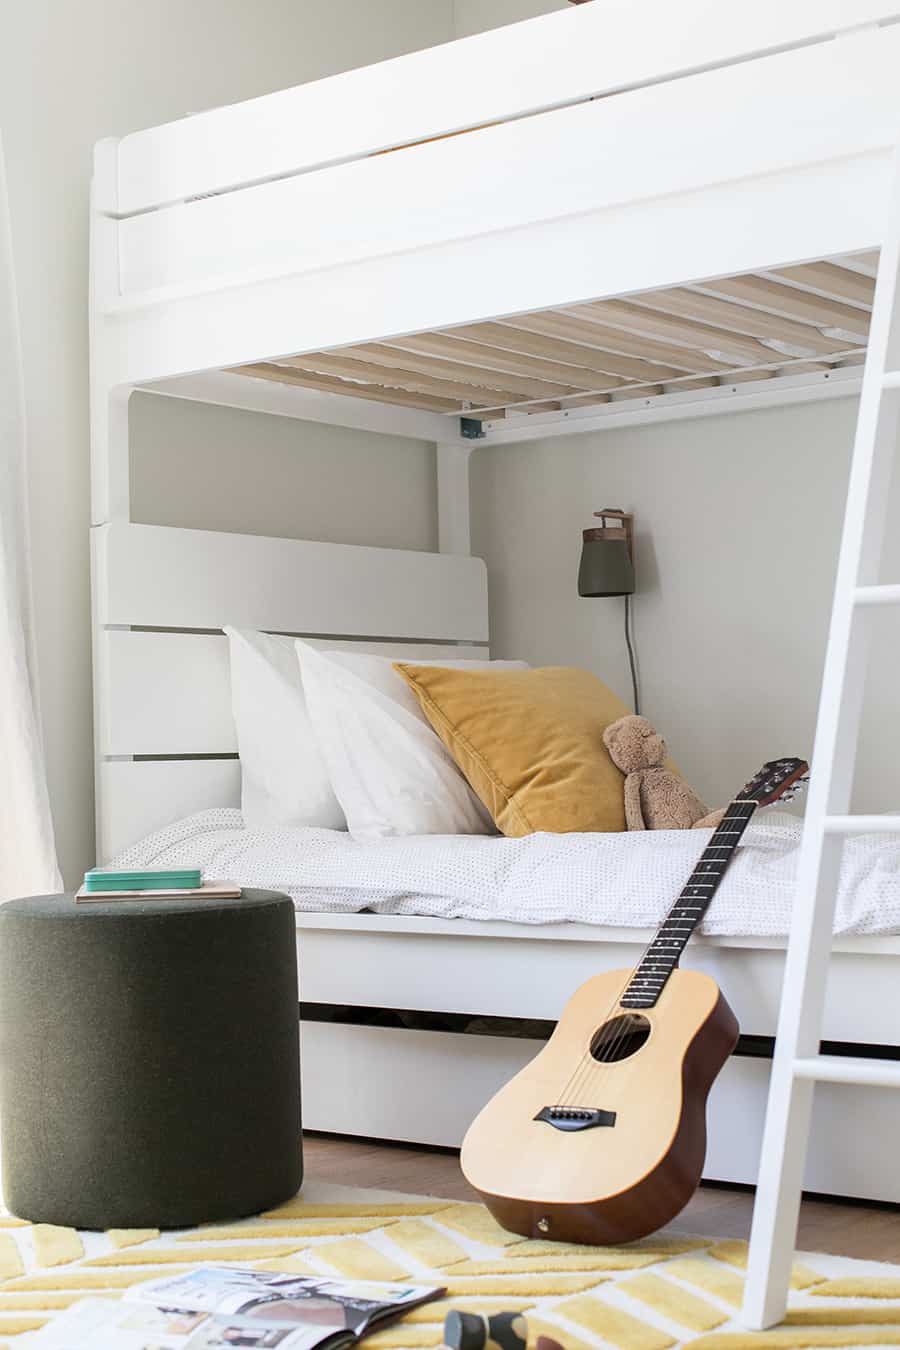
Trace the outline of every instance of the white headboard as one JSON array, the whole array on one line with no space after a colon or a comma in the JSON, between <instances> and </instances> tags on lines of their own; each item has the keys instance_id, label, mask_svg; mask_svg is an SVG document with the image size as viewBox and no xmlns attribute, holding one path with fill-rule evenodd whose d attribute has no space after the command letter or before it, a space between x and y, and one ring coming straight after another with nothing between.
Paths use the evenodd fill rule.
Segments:
<instances>
[{"instance_id":1,"label":"white headboard","mask_svg":"<svg viewBox=\"0 0 900 1350\"><path fill-rule=\"evenodd\" d=\"M488 635L487 581L483 561L468 556L375 548L114 522L92 528L96 772L98 861L105 861L133 841L178 818L207 807L239 804L240 774L230 707L227 642L220 630L225 623L306 637L324 646L346 646L404 656L484 656Z\"/></svg>"}]
</instances>

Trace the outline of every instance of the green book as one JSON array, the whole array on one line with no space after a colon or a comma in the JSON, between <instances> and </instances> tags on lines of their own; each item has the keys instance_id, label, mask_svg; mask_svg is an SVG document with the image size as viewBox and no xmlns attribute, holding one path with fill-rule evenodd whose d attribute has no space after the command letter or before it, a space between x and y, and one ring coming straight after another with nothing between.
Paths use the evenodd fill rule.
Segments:
<instances>
[{"instance_id":1,"label":"green book","mask_svg":"<svg viewBox=\"0 0 900 1350\"><path fill-rule=\"evenodd\" d=\"M199 888L202 882L202 871L198 868L166 869L135 871L115 871L103 869L92 869L85 873L84 888L88 893L112 891L171 890L180 889L191 890Z\"/></svg>"}]
</instances>

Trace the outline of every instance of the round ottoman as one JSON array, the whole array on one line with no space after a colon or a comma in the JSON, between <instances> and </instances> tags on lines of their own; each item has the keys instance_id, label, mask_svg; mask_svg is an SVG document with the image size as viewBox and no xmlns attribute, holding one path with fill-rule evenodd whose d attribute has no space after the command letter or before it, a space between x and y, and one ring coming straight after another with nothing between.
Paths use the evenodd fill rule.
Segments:
<instances>
[{"instance_id":1,"label":"round ottoman","mask_svg":"<svg viewBox=\"0 0 900 1350\"><path fill-rule=\"evenodd\" d=\"M237 899L75 902L71 894L26 898L0 906L0 1129L2 1133L4 1198L13 1213L29 1220L82 1228L177 1227L260 1212L297 1193L302 1179L299 1038L295 913L288 896L250 889Z\"/></svg>"}]
</instances>

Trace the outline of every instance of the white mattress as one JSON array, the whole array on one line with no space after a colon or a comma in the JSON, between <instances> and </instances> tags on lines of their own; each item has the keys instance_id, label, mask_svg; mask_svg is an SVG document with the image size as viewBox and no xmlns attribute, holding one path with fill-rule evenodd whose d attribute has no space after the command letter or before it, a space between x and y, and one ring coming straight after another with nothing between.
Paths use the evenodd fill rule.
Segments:
<instances>
[{"instance_id":1,"label":"white mattress","mask_svg":"<svg viewBox=\"0 0 900 1350\"><path fill-rule=\"evenodd\" d=\"M321 912L373 911L390 914L541 923L568 921L628 927L656 927L685 882L710 835L704 831L664 831L603 834L536 834L520 839L462 836L416 836L360 844L341 831L307 829L247 830L237 809L216 809L195 814L157 832L120 854L114 864L135 867L200 865L207 876L287 892L300 909ZM788 931L800 831L796 817L768 811L750 825L700 931L719 935L778 936ZM847 841L834 932L847 934L900 932L900 834L878 834L856 836Z\"/></svg>"}]
</instances>

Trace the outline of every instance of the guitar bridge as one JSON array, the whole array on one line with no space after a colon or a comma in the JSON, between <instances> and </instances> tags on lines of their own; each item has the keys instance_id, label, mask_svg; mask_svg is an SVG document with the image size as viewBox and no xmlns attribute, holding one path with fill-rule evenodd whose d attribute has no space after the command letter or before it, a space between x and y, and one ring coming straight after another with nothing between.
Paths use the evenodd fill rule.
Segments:
<instances>
[{"instance_id":1,"label":"guitar bridge","mask_svg":"<svg viewBox=\"0 0 900 1350\"><path fill-rule=\"evenodd\" d=\"M616 1112L595 1108L557 1106L545 1106L534 1118L535 1121L544 1121L560 1131L575 1131L614 1126L616 1121Z\"/></svg>"}]
</instances>

